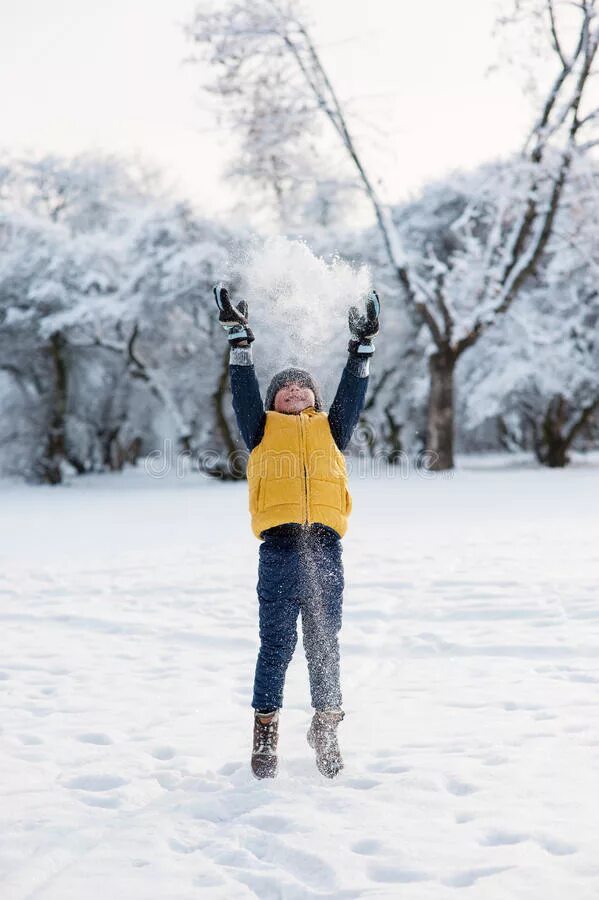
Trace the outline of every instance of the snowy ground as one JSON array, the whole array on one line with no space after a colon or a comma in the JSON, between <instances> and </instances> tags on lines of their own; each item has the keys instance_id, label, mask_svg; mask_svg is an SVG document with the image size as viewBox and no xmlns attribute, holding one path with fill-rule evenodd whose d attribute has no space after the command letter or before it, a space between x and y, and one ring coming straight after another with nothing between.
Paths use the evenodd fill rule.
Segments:
<instances>
[{"instance_id":1,"label":"snowy ground","mask_svg":"<svg viewBox=\"0 0 599 900\"><path fill-rule=\"evenodd\" d=\"M139 472L81 479L65 488L35 488L4 482L0 486L0 615L3 637L0 664L0 896L5 900L192 900L196 898L356 898L527 900L595 900L599 895L599 523L599 466L581 465L564 472L510 466L463 469L452 477L353 480L354 514L343 546L347 581L342 638L345 720L340 729L347 769L332 783L317 774L304 736L309 720L307 677L300 641L288 678L281 739L281 773L276 782L257 783L249 773L250 700L257 639L255 587L258 543L249 531L245 486L208 483L198 477L156 480Z\"/></svg>"}]
</instances>

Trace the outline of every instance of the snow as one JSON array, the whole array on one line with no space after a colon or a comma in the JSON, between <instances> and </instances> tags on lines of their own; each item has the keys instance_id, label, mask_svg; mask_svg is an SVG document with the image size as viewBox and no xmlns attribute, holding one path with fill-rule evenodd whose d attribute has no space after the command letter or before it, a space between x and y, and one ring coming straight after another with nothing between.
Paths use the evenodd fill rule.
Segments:
<instances>
[{"instance_id":1,"label":"snow","mask_svg":"<svg viewBox=\"0 0 599 900\"><path fill-rule=\"evenodd\" d=\"M318 775L305 737L310 715L306 669L300 643L289 671L281 728L281 774L274 782L256 782L250 774L251 690L257 643L256 572L258 543L250 533L245 484L217 484L200 476L150 478L142 469L118 475L88 476L59 489L0 482L0 613L5 638L0 666L1 732L0 894L4 900L147 900L209 898L361 898L525 900L594 900L599 894L599 854L596 806L599 784L599 575L598 464L587 461L560 472L495 462L446 475L351 479L354 509L344 548L346 579L342 656L345 719L339 730L347 767L334 782Z\"/></svg>"},{"instance_id":2,"label":"snow","mask_svg":"<svg viewBox=\"0 0 599 900\"><path fill-rule=\"evenodd\" d=\"M238 254L230 253L229 266L232 279L241 284L233 302L242 297L249 302L249 319L257 334L277 334L277 339L269 350L269 359L276 370L291 365L306 365L307 358L314 359L331 353L331 348L340 345L345 349L348 334L347 325L348 308L354 304L363 307L365 298L372 286L371 273L367 266L355 266L334 255L327 259L314 253L306 242L277 235L250 245Z\"/></svg>"}]
</instances>

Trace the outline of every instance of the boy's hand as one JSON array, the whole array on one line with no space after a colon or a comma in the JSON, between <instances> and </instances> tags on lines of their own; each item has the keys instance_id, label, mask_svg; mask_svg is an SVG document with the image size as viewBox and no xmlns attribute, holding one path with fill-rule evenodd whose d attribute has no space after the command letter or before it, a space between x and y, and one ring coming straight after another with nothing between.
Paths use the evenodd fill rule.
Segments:
<instances>
[{"instance_id":1,"label":"boy's hand","mask_svg":"<svg viewBox=\"0 0 599 900\"><path fill-rule=\"evenodd\" d=\"M219 310L219 321L225 330L231 347L247 346L256 339L248 323L248 303L242 299L235 308L231 302L227 286L219 282L213 289L214 296Z\"/></svg>"},{"instance_id":2,"label":"boy's hand","mask_svg":"<svg viewBox=\"0 0 599 900\"><path fill-rule=\"evenodd\" d=\"M374 346L371 339L378 334L379 326L380 300L374 288L367 296L365 303L365 314L361 314L356 306L352 306L349 311L349 327L352 337L348 345L349 352L352 356L369 357L374 353Z\"/></svg>"}]
</instances>

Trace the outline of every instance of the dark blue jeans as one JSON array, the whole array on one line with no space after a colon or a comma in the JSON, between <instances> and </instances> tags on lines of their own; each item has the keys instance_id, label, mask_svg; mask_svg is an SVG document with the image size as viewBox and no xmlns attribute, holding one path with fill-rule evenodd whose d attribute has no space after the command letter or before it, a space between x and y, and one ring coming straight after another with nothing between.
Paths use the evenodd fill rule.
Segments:
<instances>
[{"instance_id":1,"label":"dark blue jeans","mask_svg":"<svg viewBox=\"0 0 599 900\"><path fill-rule=\"evenodd\" d=\"M308 667L312 706L316 709L340 708L342 700L340 685L338 636L342 622L342 599L344 584L341 541L336 532L323 526L308 527L289 525L267 530L259 549L258 585L260 648L256 666L252 706L256 709L269 710L282 707L285 676L297 642L297 620L301 611L303 641Z\"/></svg>"}]
</instances>

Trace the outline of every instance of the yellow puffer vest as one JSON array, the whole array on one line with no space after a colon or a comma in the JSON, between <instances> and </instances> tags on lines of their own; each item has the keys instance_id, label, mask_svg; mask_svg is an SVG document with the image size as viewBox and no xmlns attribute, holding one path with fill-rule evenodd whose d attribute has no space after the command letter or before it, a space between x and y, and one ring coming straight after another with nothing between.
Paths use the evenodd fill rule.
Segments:
<instances>
[{"instance_id":1,"label":"yellow puffer vest","mask_svg":"<svg viewBox=\"0 0 599 900\"><path fill-rule=\"evenodd\" d=\"M331 527L342 537L346 532L352 501L348 488L345 457L336 445L331 433L327 414L309 407L298 414L285 414L274 411L267 411L263 438L250 454L247 467L247 475L249 486L249 503L253 532L259 538L265 529L287 523L313 524L320 523Z\"/></svg>"}]
</instances>

